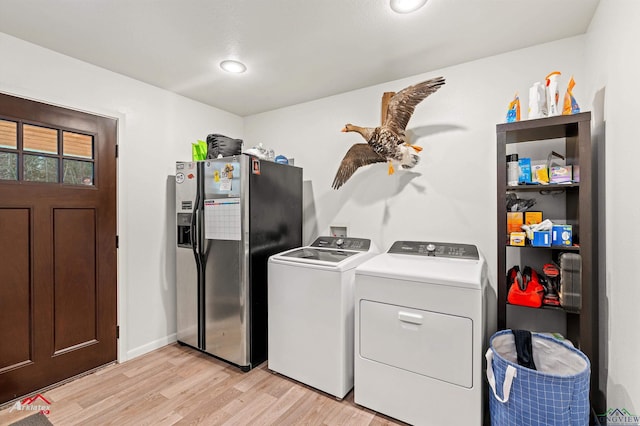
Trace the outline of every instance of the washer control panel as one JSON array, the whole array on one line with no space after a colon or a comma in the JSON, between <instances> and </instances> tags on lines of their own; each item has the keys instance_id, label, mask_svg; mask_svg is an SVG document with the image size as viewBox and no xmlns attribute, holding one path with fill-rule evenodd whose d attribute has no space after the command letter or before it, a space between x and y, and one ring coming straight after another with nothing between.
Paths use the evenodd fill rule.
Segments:
<instances>
[{"instance_id":1,"label":"washer control panel","mask_svg":"<svg viewBox=\"0 0 640 426\"><path fill-rule=\"evenodd\" d=\"M368 239L346 237L342 237L320 236L310 245L313 247L348 250L359 251L368 251L372 242Z\"/></svg>"},{"instance_id":2,"label":"washer control panel","mask_svg":"<svg viewBox=\"0 0 640 426\"><path fill-rule=\"evenodd\" d=\"M479 260L479 254L476 246L472 245L451 243L433 242L401 241L396 241L388 251L388 253L418 255L451 258Z\"/></svg>"}]
</instances>

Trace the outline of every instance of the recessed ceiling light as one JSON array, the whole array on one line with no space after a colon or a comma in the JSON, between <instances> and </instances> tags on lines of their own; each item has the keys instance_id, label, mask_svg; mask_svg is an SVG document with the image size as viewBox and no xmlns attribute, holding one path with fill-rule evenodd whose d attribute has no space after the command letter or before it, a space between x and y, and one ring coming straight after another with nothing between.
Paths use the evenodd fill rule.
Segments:
<instances>
[{"instance_id":1,"label":"recessed ceiling light","mask_svg":"<svg viewBox=\"0 0 640 426\"><path fill-rule=\"evenodd\" d=\"M242 63L238 61L232 60L225 60L220 63L220 67L224 70L231 73L242 73L246 71L246 66Z\"/></svg>"},{"instance_id":2,"label":"recessed ceiling light","mask_svg":"<svg viewBox=\"0 0 640 426\"><path fill-rule=\"evenodd\" d=\"M391 9L398 13L409 13L414 11L420 8L426 4L427 0L390 0L390 5Z\"/></svg>"}]
</instances>

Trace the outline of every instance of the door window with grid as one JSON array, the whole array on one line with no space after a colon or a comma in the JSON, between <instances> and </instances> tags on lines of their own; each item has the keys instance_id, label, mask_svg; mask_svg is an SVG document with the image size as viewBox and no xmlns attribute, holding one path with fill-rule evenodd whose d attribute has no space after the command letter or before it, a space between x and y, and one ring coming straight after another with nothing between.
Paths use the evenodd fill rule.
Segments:
<instances>
[{"instance_id":1,"label":"door window with grid","mask_svg":"<svg viewBox=\"0 0 640 426\"><path fill-rule=\"evenodd\" d=\"M4 119L0 119L0 180L7 181L21 181L45 183L58 183L74 185L94 185L94 169L95 165L94 144L94 136L53 128Z\"/></svg>"}]
</instances>

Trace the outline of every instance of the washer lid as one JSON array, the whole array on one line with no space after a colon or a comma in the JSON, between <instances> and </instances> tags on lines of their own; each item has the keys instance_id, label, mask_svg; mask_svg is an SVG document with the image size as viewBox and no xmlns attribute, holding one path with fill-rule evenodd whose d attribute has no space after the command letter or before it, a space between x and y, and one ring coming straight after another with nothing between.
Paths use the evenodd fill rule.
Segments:
<instances>
[{"instance_id":1,"label":"washer lid","mask_svg":"<svg viewBox=\"0 0 640 426\"><path fill-rule=\"evenodd\" d=\"M344 271L352 269L379 253L377 247L368 239L345 237L320 237L316 239L312 245L293 249L273 255L269 258L269 262L280 263L284 263L301 267L310 267L322 269L327 269L339 271Z\"/></svg>"},{"instance_id":2,"label":"washer lid","mask_svg":"<svg viewBox=\"0 0 640 426\"><path fill-rule=\"evenodd\" d=\"M352 256L359 254L357 251L351 251L328 249L318 249L311 247L302 247L304 248L295 249L279 255L281 257L290 260L300 260L309 261L312 263L317 263L312 261L328 262L333 264L337 264L347 259Z\"/></svg>"}]
</instances>

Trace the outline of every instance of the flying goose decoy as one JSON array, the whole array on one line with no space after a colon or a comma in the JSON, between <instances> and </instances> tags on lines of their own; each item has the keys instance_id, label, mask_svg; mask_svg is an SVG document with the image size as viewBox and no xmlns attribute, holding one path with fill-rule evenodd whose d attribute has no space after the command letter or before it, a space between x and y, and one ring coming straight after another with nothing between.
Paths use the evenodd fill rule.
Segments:
<instances>
[{"instance_id":1,"label":"flying goose decoy","mask_svg":"<svg viewBox=\"0 0 640 426\"><path fill-rule=\"evenodd\" d=\"M417 105L428 96L438 90L445 82L444 77L438 77L408 87L395 94L390 100L384 122L381 126L374 128L362 127L348 124L340 131L345 132L359 132L368 143L353 144L344 157L337 172L332 185L334 189L340 188L354 173L360 167L379 162L389 162L389 174L394 174L393 161L399 162L403 168L413 168L418 162L419 158L414 152L420 152L422 148L405 142L405 129Z\"/></svg>"}]
</instances>

